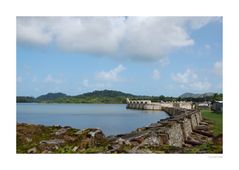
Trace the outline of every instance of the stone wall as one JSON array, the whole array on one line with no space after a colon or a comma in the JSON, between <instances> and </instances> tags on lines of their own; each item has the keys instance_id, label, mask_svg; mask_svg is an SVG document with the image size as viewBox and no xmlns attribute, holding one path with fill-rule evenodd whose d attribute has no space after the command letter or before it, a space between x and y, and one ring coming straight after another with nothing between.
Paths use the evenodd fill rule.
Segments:
<instances>
[{"instance_id":1,"label":"stone wall","mask_svg":"<svg viewBox=\"0 0 239 170\"><path fill-rule=\"evenodd\" d=\"M184 140L188 140L187 139L191 134L192 132L192 128L190 120L191 119L185 118L179 123L181 124L181 128L183 132Z\"/></svg>"},{"instance_id":2,"label":"stone wall","mask_svg":"<svg viewBox=\"0 0 239 170\"><path fill-rule=\"evenodd\" d=\"M193 129L195 129L198 124L197 121L196 116L197 115L194 114L190 115L190 116L192 128Z\"/></svg>"},{"instance_id":3,"label":"stone wall","mask_svg":"<svg viewBox=\"0 0 239 170\"><path fill-rule=\"evenodd\" d=\"M172 146L182 147L183 141L184 141L183 132L180 124L175 122L173 122L170 126L170 128L167 128L166 133L168 133L169 137L168 140L168 144Z\"/></svg>"},{"instance_id":4,"label":"stone wall","mask_svg":"<svg viewBox=\"0 0 239 170\"><path fill-rule=\"evenodd\" d=\"M179 108L188 109L192 109L192 103L190 102L164 102L160 103L152 102L149 100L132 100L130 101L127 97L127 108L129 109L133 109L150 110L162 110L163 107L172 108Z\"/></svg>"},{"instance_id":5,"label":"stone wall","mask_svg":"<svg viewBox=\"0 0 239 170\"><path fill-rule=\"evenodd\" d=\"M169 145L178 147L182 147L187 142L195 144L196 143L201 143L192 138L192 132L198 132L199 127L202 120L201 112L197 110L193 109L191 102L174 102L158 103L154 103L147 101L129 101L126 107L132 109L155 110L162 110L169 114L170 118L165 119L158 122L159 123L154 123L146 127L140 128L133 132L129 134L121 136L126 140L133 141L137 146L148 145L152 146ZM135 105L136 102L136 107Z\"/></svg>"},{"instance_id":6,"label":"stone wall","mask_svg":"<svg viewBox=\"0 0 239 170\"><path fill-rule=\"evenodd\" d=\"M162 107L161 109L166 112L170 115L170 118L165 119L158 122L142 128L138 128L138 129L128 134L122 135L120 135L120 138L124 139L124 140L133 145L136 147L141 147L147 145L154 146L169 145L178 147L182 147L185 143L186 142L196 143L200 143L193 139L192 138L192 133L199 125L202 120L201 113L197 110L185 109L177 107ZM149 106L153 107L153 103Z\"/></svg>"}]
</instances>

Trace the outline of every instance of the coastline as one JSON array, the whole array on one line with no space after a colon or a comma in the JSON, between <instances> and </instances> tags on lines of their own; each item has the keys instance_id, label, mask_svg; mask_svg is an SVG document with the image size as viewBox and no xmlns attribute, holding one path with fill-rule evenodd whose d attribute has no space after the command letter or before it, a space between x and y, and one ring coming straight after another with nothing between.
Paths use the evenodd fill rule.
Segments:
<instances>
[{"instance_id":1,"label":"coastline","mask_svg":"<svg viewBox=\"0 0 239 170\"><path fill-rule=\"evenodd\" d=\"M25 123L17 124L17 153L222 153L222 135L213 136L211 126L213 123L203 118L203 127L207 129L203 134L197 129L194 130L188 141L183 138L184 134L177 130L182 126L178 123L182 119L179 117L171 115L171 118L165 119L145 127L138 128L130 133L116 135L106 136L101 129L93 128L82 129L82 130L69 127L69 126L61 127L63 126L49 126L26 124ZM173 138L166 137L174 135Z\"/></svg>"}]
</instances>

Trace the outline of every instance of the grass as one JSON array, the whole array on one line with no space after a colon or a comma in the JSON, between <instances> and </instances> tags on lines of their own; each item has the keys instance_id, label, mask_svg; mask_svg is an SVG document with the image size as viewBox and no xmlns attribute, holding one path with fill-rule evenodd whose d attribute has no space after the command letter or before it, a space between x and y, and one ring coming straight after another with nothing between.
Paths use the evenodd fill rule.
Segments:
<instances>
[{"instance_id":1,"label":"grass","mask_svg":"<svg viewBox=\"0 0 239 170\"><path fill-rule=\"evenodd\" d=\"M202 111L201 109L202 116L203 118L208 120L212 122L213 124L213 132L215 136L217 136L221 134L222 134L223 122L223 117L222 113L220 113L214 112L208 109L203 109Z\"/></svg>"}]
</instances>

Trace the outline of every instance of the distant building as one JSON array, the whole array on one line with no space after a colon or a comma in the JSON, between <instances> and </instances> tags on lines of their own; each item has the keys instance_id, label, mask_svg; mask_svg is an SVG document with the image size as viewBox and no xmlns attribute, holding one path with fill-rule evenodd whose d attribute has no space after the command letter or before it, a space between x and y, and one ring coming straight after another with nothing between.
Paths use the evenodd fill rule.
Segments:
<instances>
[{"instance_id":1,"label":"distant building","mask_svg":"<svg viewBox=\"0 0 239 170\"><path fill-rule=\"evenodd\" d=\"M209 102L201 102L203 103L198 103L196 104L197 108L202 109L208 109L210 107L211 103Z\"/></svg>"},{"instance_id":2,"label":"distant building","mask_svg":"<svg viewBox=\"0 0 239 170\"><path fill-rule=\"evenodd\" d=\"M222 112L223 110L223 101L217 101L213 103L211 107L211 111L212 110L216 112Z\"/></svg>"}]
</instances>

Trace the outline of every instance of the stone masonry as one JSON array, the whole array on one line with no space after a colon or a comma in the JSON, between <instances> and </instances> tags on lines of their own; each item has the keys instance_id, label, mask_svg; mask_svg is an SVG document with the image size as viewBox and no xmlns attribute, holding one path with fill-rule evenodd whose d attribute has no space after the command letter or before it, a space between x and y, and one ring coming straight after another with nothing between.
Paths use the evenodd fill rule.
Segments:
<instances>
[{"instance_id":1,"label":"stone masonry","mask_svg":"<svg viewBox=\"0 0 239 170\"><path fill-rule=\"evenodd\" d=\"M171 116L168 118L160 121L156 123L152 123L151 125L145 127L139 128L132 132L127 134L118 135L116 136L117 142L120 137L120 141L124 140L123 141L129 145L134 146L134 151L141 147L148 146L159 147L157 146L167 145L179 147L182 147L186 145L190 145L201 144L206 137L202 135L209 134L203 131L197 130L203 127L201 124L204 124L200 111L193 109L188 109L188 107L180 108L180 104L175 107L171 107L168 103L167 107L161 106L160 110L167 112ZM143 103L148 105L152 105L152 101L145 101L140 102L136 103L130 103L139 105ZM143 108L138 106L138 110ZM116 141L116 145L118 144ZM129 105L126 106L129 107Z\"/></svg>"}]
</instances>

